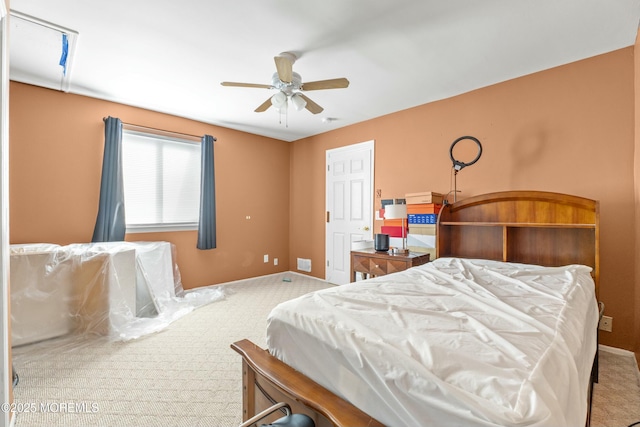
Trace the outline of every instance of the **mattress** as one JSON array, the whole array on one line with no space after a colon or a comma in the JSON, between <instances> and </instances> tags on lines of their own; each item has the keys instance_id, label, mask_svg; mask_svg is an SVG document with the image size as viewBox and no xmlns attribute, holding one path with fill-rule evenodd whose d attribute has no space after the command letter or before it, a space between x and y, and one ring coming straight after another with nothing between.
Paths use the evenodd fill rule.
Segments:
<instances>
[{"instance_id":1,"label":"mattress","mask_svg":"<svg viewBox=\"0 0 640 427\"><path fill-rule=\"evenodd\" d=\"M430 263L398 273L319 291L279 304L269 315L267 329L267 347L273 355L385 424L391 426L457 425L472 426L585 426L588 384L595 352L598 316L594 284L587 266L547 267L482 260L439 258Z\"/></svg>"}]
</instances>

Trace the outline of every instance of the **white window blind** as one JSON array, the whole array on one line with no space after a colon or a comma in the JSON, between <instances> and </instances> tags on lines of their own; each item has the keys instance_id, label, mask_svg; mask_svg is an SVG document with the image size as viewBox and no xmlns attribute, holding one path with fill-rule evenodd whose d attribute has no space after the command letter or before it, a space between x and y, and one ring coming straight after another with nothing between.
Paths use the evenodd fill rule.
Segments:
<instances>
[{"instance_id":1,"label":"white window blind","mask_svg":"<svg viewBox=\"0 0 640 427\"><path fill-rule=\"evenodd\" d=\"M122 145L123 153L123 173L125 200L125 213L127 230L135 232L174 229L197 229L199 214L200 190L200 143L182 139L124 129Z\"/></svg>"}]
</instances>

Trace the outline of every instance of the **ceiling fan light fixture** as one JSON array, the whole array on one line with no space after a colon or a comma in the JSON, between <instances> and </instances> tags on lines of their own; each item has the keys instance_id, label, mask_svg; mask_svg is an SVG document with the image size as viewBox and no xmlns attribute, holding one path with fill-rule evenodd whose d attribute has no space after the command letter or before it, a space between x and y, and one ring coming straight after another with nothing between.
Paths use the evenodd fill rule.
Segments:
<instances>
[{"instance_id":1,"label":"ceiling fan light fixture","mask_svg":"<svg viewBox=\"0 0 640 427\"><path fill-rule=\"evenodd\" d=\"M253 111L260 113L267 110L272 106L281 113L286 112L290 102L297 111L306 109L313 114L320 114L324 109L300 91L311 91L329 89L347 88L350 82L345 78L337 78L318 81L306 82L303 89L302 79L300 75L292 70L292 66L297 58L296 55L289 52L285 52L275 57L276 71L272 76L271 85L251 83L231 82L226 81L221 83L224 86L251 88L261 88L274 90L276 93L267 99Z\"/></svg>"},{"instance_id":2,"label":"ceiling fan light fixture","mask_svg":"<svg viewBox=\"0 0 640 427\"><path fill-rule=\"evenodd\" d=\"M299 93L296 93L291 96L291 102L296 110L299 111L303 110L306 106L307 102L306 101Z\"/></svg>"},{"instance_id":3,"label":"ceiling fan light fixture","mask_svg":"<svg viewBox=\"0 0 640 427\"><path fill-rule=\"evenodd\" d=\"M279 109L285 107L286 107L287 101L287 95L280 91L271 97L271 102L274 107Z\"/></svg>"}]
</instances>

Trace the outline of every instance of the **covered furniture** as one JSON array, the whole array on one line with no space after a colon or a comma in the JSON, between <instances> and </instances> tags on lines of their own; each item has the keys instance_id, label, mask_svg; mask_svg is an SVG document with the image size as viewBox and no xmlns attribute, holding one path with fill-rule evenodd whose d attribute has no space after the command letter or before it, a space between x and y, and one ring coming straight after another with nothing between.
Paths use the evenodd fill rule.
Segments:
<instances>
[{"instance_id":1,"label":"covered furniture","mask_svg":"<svg viewBox=\"0 0 640 427\"><path fill-rule=\"evenodd\" d=\"M11 245L10 264L12 339L12 345L16 346L74 333L89 333L114 337L136 335L143 331L134 330L140 323L139 318L155 318L162 310L164 304L176 296L176 285L181 291L181 286L172 254L172 245L168 242L114 242L78 244L64 246L49 244L31 244Z\"/></svg>"}]
</instances>

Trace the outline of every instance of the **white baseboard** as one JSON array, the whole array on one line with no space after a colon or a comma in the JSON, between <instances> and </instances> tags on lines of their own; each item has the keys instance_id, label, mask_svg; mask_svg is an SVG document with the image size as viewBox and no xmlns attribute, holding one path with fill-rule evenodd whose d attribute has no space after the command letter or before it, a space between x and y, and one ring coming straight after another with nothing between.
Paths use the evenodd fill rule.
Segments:
<instances>
[{"instance_id":1,"label":"white baseboard","mask_svg":"<svg viewBox=\"0 0 640 427\"><path fill-rule=\"evenodd\" d=\"M242 279L210 285L199 287L193 288L185 291L185 293L201 289L211 288L224 285L238 284L239 283L250 281L261 278L266 278L271 276L286 275L295 275L309 279L317 280L322 282L329 283L322 279L312 276L292 271L282 271L284 272L279 272L265 275Z\"/></svg>"},{"instance_id":2,"label":"white baseboard","mask_svg":"<svg viewBox=\"0 0 640 427\"><path fill-rule=\"evenodd\" d=\"M598 349L599 347L599 350L627 357L634 357L635 359L635 353L631 352L631 351L618 348L614 347L607 346L602 344L599 344Z\"/></svg>"}]
</instances>

